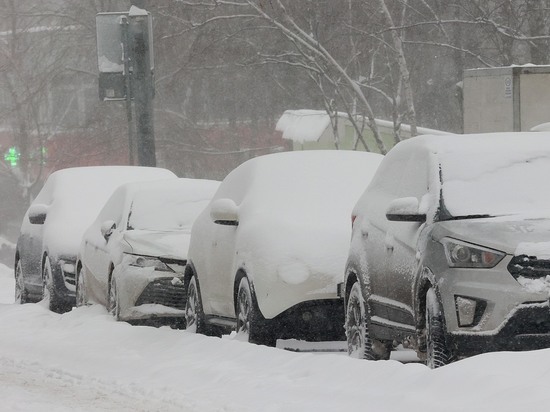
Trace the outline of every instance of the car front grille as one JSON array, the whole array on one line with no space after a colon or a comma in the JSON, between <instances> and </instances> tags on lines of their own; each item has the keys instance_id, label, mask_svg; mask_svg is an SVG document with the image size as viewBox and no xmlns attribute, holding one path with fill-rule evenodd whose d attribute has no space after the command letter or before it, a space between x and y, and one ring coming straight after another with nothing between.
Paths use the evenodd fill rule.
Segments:
<instances>
[{"instance_id":1,"label":"car front grille","mask_svg":"<svg viewBox=\"0 0 550 412\"><path fill-rule=\"evenodd\" d=\"M531 278L544 278L550 274L550 260L540 259L534 256L519 255L513 257L508 265L508 270L516 279L521 276Z\"/></svg>"},{"instance_id":2,"label":"car front grille","mask_svg":"<svg viewBox=\"0 0 550 412\"><path fill-rule=\"evenodd\" d=\"M136 302L136 306L147 304L160 304L182 310L185 309L185 293L183 281L174 282L174 277L164 278L156 279L149 284L144 290Z\"/></svg>"}]
</instances>

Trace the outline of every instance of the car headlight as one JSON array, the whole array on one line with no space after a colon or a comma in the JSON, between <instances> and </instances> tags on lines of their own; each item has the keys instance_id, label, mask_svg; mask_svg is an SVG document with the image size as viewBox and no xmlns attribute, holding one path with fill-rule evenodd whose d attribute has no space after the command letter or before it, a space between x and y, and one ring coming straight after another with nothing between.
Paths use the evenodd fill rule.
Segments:
<instances>
[{"instance_id":1,"label":"car headlight","mask_svg":"<svg viewBox=\"0 0 550 412\"><path fill-rule=\"evenodd\" d=\"M162 271L173 272L173 270L167 265L158 258L154 257L147 256L135 255L127 254L127 263L131 266L143 268L153 268L158 271Z\"/></svg>"},{"instance_id":2,"label":"car headlight","mask_svg":"<svg viewBox=\"0 0 550 412\"><path fill-rule=\"evenodd\" d=\"M449 266L459 268L491 268L495 266L504 258L505 254L500 251L448 238L445 238L440 241L444 246L446 258Z\"/></svg>"}]
</instances>

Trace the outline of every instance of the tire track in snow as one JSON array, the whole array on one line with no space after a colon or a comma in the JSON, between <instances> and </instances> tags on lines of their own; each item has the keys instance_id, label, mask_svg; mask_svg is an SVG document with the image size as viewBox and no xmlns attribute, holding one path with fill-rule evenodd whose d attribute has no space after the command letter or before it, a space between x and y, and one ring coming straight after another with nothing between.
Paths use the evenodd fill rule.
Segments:
<instances>
[{"instance_id":1,"label":"tire track in snow","mask_svg":"<svg viewBox=\"0 0 550 412\"><path fill-rule=\"evenodd\" d=\"M87 379L58 370L43 368L40 364L34 363L16 362L10 359L0 357L0 410L35 412L41 412L46 410L58 412L102 412L106 411L129 412L152 412L191 411L199 409L191 403L184 405L171 398L169 393L163 396L158 393L153 394L150 390L134 387L130 389L115 383L109 383L101 382L95 379Z\"/></svg>"}]
</instances>

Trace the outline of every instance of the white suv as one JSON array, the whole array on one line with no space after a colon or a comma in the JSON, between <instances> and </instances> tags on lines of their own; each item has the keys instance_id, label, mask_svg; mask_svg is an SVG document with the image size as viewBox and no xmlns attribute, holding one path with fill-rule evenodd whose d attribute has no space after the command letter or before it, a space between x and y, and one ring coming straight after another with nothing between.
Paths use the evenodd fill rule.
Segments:
<instances>
[{"instance_id":1,"label":"white suv","mask_svg":"<svg viewBox=\"0 0 550 412\"><path fill-rule=\"evenodd\" d=\"M441 366L454 359L492 350L522 350L550 347L550 314L548 303L550 284L550 195L548 180L550 173L550 133L501 133L477 135L421 136L400 143L388 153L369 186L355 207L351 245L342 289L346 304L346 331L350 355L370 359L387 358L396 342L415 348L431 367Z\"/></svg>"}]
</instances>

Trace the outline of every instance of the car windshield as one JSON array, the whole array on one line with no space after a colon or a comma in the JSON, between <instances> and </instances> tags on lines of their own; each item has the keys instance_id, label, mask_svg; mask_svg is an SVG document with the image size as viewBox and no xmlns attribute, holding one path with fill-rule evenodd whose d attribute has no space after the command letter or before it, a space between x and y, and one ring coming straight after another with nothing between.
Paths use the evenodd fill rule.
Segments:
<instances>
[{"instance_id":1,"label":"car windshield","mask_svg":"<svg viewBox=\"0 0 550 412\"><path fill-rule=\"evenodd\" d=\"M487 217L492 216L521 214L548 214L550 210L550 192L548 188L548 177L550 173L550 155L538 153L532 151L524 152L519 151L511 153L490 153L468 154L467 160L462 156L444 156L441 165L441 179L442 209L448 214L448 218Z\"/></svg>"},{"instance_id":2,"label":"car windshield","mask_svg":"<svg viewBox=\"0 0 550 412\"><path fill-rule=\"evenodd\" d=\"M181 196L181 192L177 191L172 194L151 192L138 192L134 198L131 206L128 221L128 229L155 230L186 230L190 231L191 226L196 218L208 203L209 199L204 197L197 199L190 199Z\"/></svg>"}]
</instances>

